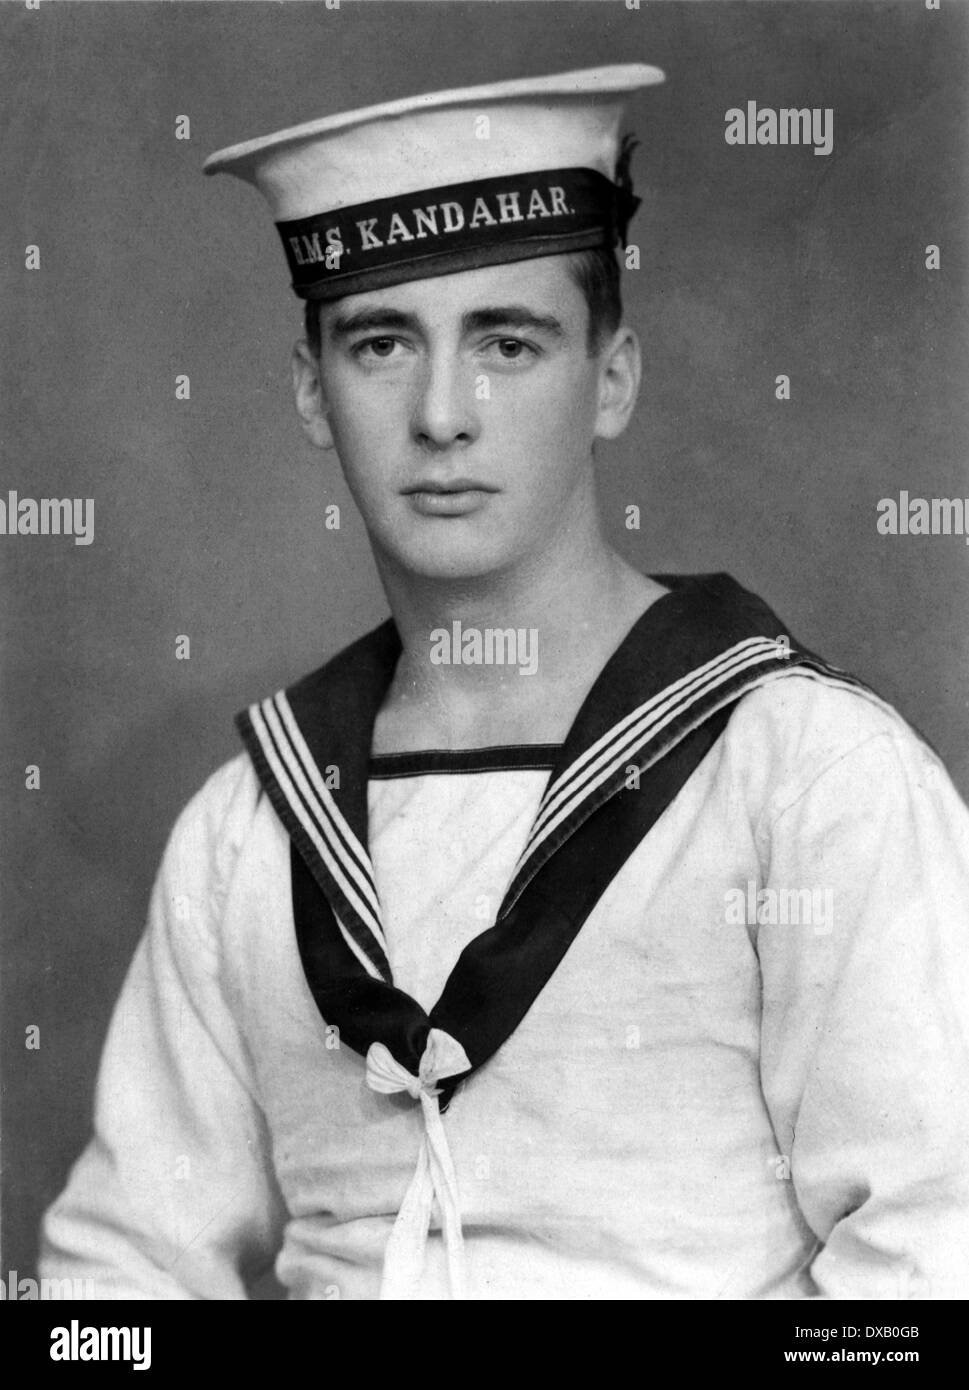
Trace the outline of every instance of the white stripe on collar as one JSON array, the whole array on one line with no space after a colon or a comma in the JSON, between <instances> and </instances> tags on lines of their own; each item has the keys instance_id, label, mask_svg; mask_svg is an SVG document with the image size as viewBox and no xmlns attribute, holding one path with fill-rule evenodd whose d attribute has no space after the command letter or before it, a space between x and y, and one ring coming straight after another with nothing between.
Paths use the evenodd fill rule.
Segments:
<instances>
[{"instance_id":1,"label":"white stripe on collar","mask_svg":"<svg viewBox=\"0 0 969 1390\"><path fill-rule=\"evenodd\" d=\"M380 918L379 902L370 858L339 810L296 724L283 691L275 696L252 706L249 711L253 729L267 762L289 806L326 868L363 924L386 955L386 942ZM381 976L368 965L371 973Z\"/></svg>"},{"instance_id":2,"label":"white stripe on collar","mask_svg":"<svg viewBox=\"0 0 969 1390\"><path fill-rule=\"evenodd\" d=\"M530 855L585 798L601 786L623 763L641 750L693 704L742 670L762 662L789 658L789 650L770 638L745 640L667 687L621 720L578 758L546 791L528 842L519 861L519 868Z\"/></svg>"}]
</instances>

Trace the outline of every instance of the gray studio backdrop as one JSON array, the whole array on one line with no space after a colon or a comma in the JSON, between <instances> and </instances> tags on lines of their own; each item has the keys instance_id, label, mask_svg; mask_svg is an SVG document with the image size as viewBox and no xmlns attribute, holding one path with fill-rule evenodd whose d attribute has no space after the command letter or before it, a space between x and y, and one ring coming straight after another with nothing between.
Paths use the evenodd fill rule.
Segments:
<instances>
[{"instance_id":1,"label":"gray studio backdrop","mask_svg":"<svg viewBox=\"0 0 969 1390\"><path fill-rule=\"evenodd\" d=\"M966 696L969 551L963 536L879 536L875 505L884 496L966 497L966 5L902 3L595 3L284 3L2 3L0 7L0 149L3 382L0 496L94 498L94 543L80 547L64 536L3 536L3 1180L3 1276L32 1271L37 1220L87 1136L95 1066L112 1004L142 925L151 880L174 815L209 773L236 751L233 712L312 668L386 613L362 532L334 463L304 442L290 404L288 354L301 320L275 232L256 193L233 180L202 180L200 163L214 148L329 112L420 91L614 61L645 60L665 68L669 81L633 102L642 269L625 274L627 311L643 335L647 376L637 420L622 440L601 450L602 495L610 528L624 553L653 572L725 570L768 597L794 634L875 685L927 734L969 791ZM724 112L753 100L761 106L833 108L834 150L726 145ZM325 507L343 506L342 530L324 530ZM623 528L627 505L641 507L641 531ZM790 375L791 400L775 399L777 375ZM925 269L927 244L940 246L940 269ZM40 247L40 269L26 270L26 246ZM190 140L175 139L177 117L190 117ZM180 635L190 637L190 660L174 659ZM190 377L190 400L175 399L180 374ZM39 768L40 787L26 788L28 764Z\"/></svg>"}]
</instances>

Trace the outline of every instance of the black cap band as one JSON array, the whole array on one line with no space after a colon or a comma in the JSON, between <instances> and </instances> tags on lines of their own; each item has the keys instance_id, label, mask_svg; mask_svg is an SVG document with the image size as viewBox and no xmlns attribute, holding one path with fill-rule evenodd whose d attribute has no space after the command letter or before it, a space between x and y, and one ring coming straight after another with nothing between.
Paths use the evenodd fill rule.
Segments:
<instances>
[{"instance_id":1,"label":"black cap band","mask_svg":"<svg viewBox=\"0 0 969 1390\"><path fill-rule=\"evenodd\" d=\"M440 187L347 207L301 219L277 223L292 275L293 289L300 298L322 300L471 268L602 246L609 247L624 239L628 221L640 203L629 191L588 168L568 168L513 175Z\"/></svg>"}]
</instances>

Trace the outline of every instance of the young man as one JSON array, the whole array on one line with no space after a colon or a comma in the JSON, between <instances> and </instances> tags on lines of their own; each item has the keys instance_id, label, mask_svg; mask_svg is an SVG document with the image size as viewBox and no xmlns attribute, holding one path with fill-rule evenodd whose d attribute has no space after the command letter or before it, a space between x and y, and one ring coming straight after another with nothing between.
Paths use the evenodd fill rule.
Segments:
<instances>
[{"instance_id":1,"label":"young man","mask_svg":"<svg viewBox=\"0 0 969 1390\"><path fill-rule=\"evenodd\" d=\"M292 1298L896 1298L969 1294L969 932L969 816L933 755L876 696L796 645L767 607L725 576L649 578L633 570L605 543L595 502L594 441L618 436L633 411L641 371L636 336L620 322L614 247L634 206L618 135L622 97L663 75L634 64L425 97L315 122L214 155L207 165L253 180L270 200L308 323L294 356L295 405L313 443L336 451L365 522L393 618L313 674L240 717L247 752L215 774L177 822L156 887L148 926L115 1013L99 1080L95 1138L45 1222L44 1275L89 1278L106 1297L239 1298L270 1262Z\"/></svg>"}]
</instances>

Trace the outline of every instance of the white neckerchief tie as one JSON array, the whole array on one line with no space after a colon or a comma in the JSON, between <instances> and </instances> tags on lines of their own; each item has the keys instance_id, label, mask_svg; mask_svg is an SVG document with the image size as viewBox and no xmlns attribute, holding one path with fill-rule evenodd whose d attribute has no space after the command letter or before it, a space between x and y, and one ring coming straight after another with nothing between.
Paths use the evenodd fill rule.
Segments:
<instances>
[{"instance_id":1,"label":"white neckerchief tie","mask_svg":"<svg viewBox=\"0 0 969 1390\"><path fill-rule=\"evenodd\" d=\"M457 1182L439 1108L437 1082L470 1069L471 1064L461 1044L445 1031L432 1028L416 1077L398 1063L384 1043L373 1043L367 1052L367 1085L384 1095L405 1091L421 1103L424 1122L424 1132L415 1172L397 1217L386 1248L380 1296L381 1300L407 1300L415 1297L422 1270L435 1195L440 1208L452 1299L466 1298L462 1226Z\"/></svg>"}]
</instances>

